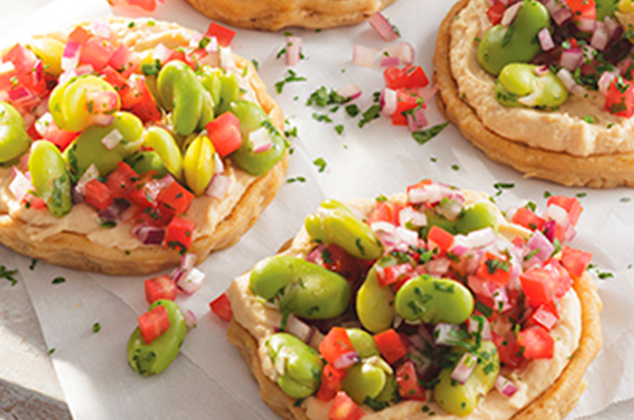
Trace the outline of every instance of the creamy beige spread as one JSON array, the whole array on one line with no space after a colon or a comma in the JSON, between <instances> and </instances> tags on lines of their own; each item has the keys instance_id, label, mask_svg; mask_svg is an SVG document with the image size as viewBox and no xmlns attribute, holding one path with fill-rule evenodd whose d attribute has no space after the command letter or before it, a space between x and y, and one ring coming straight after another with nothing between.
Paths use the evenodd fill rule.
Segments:
<instances>
[{"instance_id":1,"label":"creamy beige spread","mask_svg":"<svg viewBox=\"0 0 634 420\"><path fill-rule=\"evenodd\" d=\"M113 228L101 228L98 212L87 204L75 204L67 215L58 219L45 209L38 210L30 209L19 203L8 188L12 180L10 168L0 168L0 217L10 217L26 224L26 231L33 240L44 241L50 237L63 232L75 233L85 236L94 243L108 247L114 247L124 250L131 250L145 245L137 239L133 232L134 226L127 222L120 222ZM238 169L226 158L224 175L230 177L231 182L223 200L205 196L198 197L193 200L186 214L195 224L196 228L192 239L208 235L215 230L216 226L229 215L247 189L257 178ZM112 31L111 39L115 44L124 43L135 54L142 56L152 52L157 45L161 44L172 49L188 44L193 32L174 24L143 19L138 19L132 29L128 25L128 21L117 21L110 24ZM253 88L250 84L248 76L241 68L235 68L234 72L244 90L243 99L258 102ZM64 42L68 33L57 33L49 36Z\"/></svg>"},{"instance_id":2,"label":"creamy beige spread","mask_svg":"<svg viewBox=\"0 0 634 420\"><path fill-rule=\"evenodd\" d=\"M466 418L473 420L507 420L547 389L560 375L579 345L581 330L581 308L579 298L572 288L560 301L560 319L555 327L549 332L555 340L554 358L550 359L533 360L521 369L507 371L503 369L501 373L513 381L519 390L510 398L502 395L494 389L482 400L474 411L467 417L461 417L447 413L428 396L428 402L409 401L403 401L386 409L376 412L363 405L366 414L363 418L369 420L388 420L405 419L409 420L428 419L456 420ZM249 273L245 273L234 281L228 289L227 294L230 300L234 319L254 337L258 344L258 354L264 374L273 381L277 381L277 374L270 359L265 343L268 338L275 333L280 324L281 314L276 307L264 302L249 290ZM314 420L327 420L331 402L325 402L315 397L310 397L302 403L308 417ZM303 227L289 247L282 254L305 258L311 250L310 237ZM499 231L503 236L511 238L519 234L527 234L527 230L507 222L499 213ZM364 215L368 215L375 205L375 200L357 200L349 204ZM463 191L468 203L486 200L485 194ZM406 197L400 194L389 200L403 202ZM422 406L427 406L430 410L423 413Z\"/></svg>"},{"instance_id":3,"label":"creamy beige spread","mask_svg":"<svg viewBox=\"0 0 634 420\"><path fill-rule=\"evenodd\" d=\"M571 96L557 111L545 111L528 108L506 108L498 103L494 94L494 77L483 70L477 60L477 51L479 40L483 38L492 25L486 13L491 4L489 0L471 0L452 23L451 30L450 59L452 75L457 82L459 94L475 111L478 117L486 127L503 137L532 147L579 156L585 156L620 153L634 151L634 119L628 119L611 114L603 109L604 99L598 92L589 91L588 97ZM582 119L586 116L594 116L595 124L589 124Z\"/></svg>"}]
</instances>

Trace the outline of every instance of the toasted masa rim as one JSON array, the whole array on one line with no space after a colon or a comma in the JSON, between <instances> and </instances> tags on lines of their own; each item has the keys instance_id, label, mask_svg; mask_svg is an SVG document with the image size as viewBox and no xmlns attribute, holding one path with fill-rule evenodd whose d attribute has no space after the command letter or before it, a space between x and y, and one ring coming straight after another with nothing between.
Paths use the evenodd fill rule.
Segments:
<instances>
[{"instance_id":1,"label":"toasted masa rim","mask_svg":"<svg viewBox=\"0 0 634 420\"><path fill-rule=\"evenodd\" d=\"M588 384L583 377L588 367L602 347L602 336L599 315L602 309L602 304L593 280L587 272L573 282L573 288L578 295L581 306L581 324L582 328L579 345L571 360L557 379L543 393L513 416L510 420L562 420L574 407ZM259 386L261 399L277 414L287 420L310 420L302 407L295 405L296 400L284 393L280 387L264 374L258 354L258 345L256 340L249 332L233 318L230 323L227 333L228 340L236 347L248 366ZM288 241L278 252L283 252L292 242Z\"/></svg>"},{"instance_id":2,"label":"toasted masa rim","mask_svg":"<svg viewBox=\"0 0 634 420\"><path fill-rule=\"evenodd\" d=\"M85 235L69 232L61 232L41 240L33 240L27 232L27 223L13 219L9 214L1 214L0 219L0 243L22 254L45 261L52 264L61 265L80 270L106 273L116 275L144 275L160 271L178 265L181 258L178 252L160 245L143 245L128 251L112 247L107 247L90 241ZM275 196L281 185L288 166L288 154L268 172L249 185L231 212L210 232L195 238L189 250L197 255L197 263L203 262L211 252L226 248L236 243L240 238L256 221L262 212ZM239 67L249 66L249 81L254 90L260 105L278 129L283 130L284 118L281 108L268 93L264 84L250 61L238 56L234 56L236 63ZM122 22L128 19L112 18L108 22ZM76 25L86 25L86 21ZM179 28L188 29L171 23Z\"/></svg>"},{"instance_id":3,"label":"toasted masa rim","mask_svg":"<svg viewBox=\"0 0 634 420\"><path fill-rule=\"evenodd\" d=\"M454 19L467 5L470 0L460 0L452 8L441 24L438 35L433 63L435 68L433 78L438 89L437 102L441 113L449 120L456 124L464 136L475 146L481 150L492 160L512 167L530 177L541 178L568 186L580 186L596 188L612 188L620 186L634 187L634 152L584 157L577 157L569 154L530 147L503 137L488 129L471 106L460 98L457 83L452 74L450 60L451 26Z\"/></svg>"},{"instance_id":4,"label":"toasted masa rim","mask_svg":"<svg viewBox=\"0 0 634 420\"><path fill-rule=\"evenodd\" d=\"M305 1L277 0L252 0L248 1L222 0L186 0L197 10L209 18L242 28L270 31L275 31L287 27L295 26L313 29L323 29L360 23L397 0L369 0L348 2L351 6L342 11L336 7L341 4L341 0L326 0L330 3L328 8L314 6L312 0Z\"/></svg>"}]
</instances>

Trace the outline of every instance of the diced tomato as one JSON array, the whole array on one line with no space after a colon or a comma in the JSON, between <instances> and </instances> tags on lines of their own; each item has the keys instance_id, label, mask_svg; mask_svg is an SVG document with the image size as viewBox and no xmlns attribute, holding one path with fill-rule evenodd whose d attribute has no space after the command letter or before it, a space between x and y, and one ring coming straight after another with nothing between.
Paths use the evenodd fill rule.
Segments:
<instances>
[{"instance_id":1,"label":"diced tomato","mask_svg":"<svg viewBox=\"0 0 634 420\"><path fill-rule=\"evenodd\" d=\"M157 176L157 171L154 170L144 173L138 181L136 181L133 187L129 192L125 198L142 210L149 207L155 207L158 196L161 191L162 185L157 179L153 179Z\"/></svg>"},{"instance_id":2,"label":"diced tomato","mask_svg":"<svg viewBox=\"0 0 634 420\"><path fill-rule=\"evenodd\" d=\"M167 309L163 306L159 305L151 310L139 316L138 320L140 333L146 343L149 344L161 336L170 328L171 324L169 320Z\"/></svg>"},{"instance_id":3,"label":"diced tomato","mask_svg":"<svg viewBox=\"0 0 634 420\"><path fill-rule=\"evenodd\" d=\"M397 89L397 108L392 117L392 124L397 126L402 125L407 125L407 120L406 115L408 111L412 111L419 107L427 108L424 101L417 93L406 89Z\"/></svg>"},{"instance_id":4,"label":"diced tomato","mask_svg":"<svg viewBox=\"0 0 634 420\"><path fill-rule=\"evenodd\" d=\"M129 76L134 69L137 65L130 51L127 46L123 43L121 43L114 52L110 58L107 65L113 68L119 72Z\"/></svg>"},{"instance_id":5,"label":"diced tomato","mask_svg":"<svg viewBox=\"0 0 634 420\"><path fill-rule=\"evenodd\" d=\"M111 66L106 66L101 72L103 75L106 82L113 86L120 96L122 101L122 107L125 109L130 109L132 105L130 102L134 99L130 96L130 81L120 73Z\"/></svg>"},{"instance_id":6,"label":"diced tomato","mask_svg":"<svg viewBox=\"0 0 634 420\"><path fill-rule=\"evenodd\" d=\"M538 267L534 267L520 274L520 279L523 290L528 299L528 303L533 307L537 307L543 304L547 304L553 300L554 296L553 283L554 285L553 275L552 271Z\"/></svg>"},{"instance_id":7,"label":"diced tomato","mask_svg":"<svg viewBox=\"0 0 634 420\"><path fill-rule=\"evenodd\" d=\"M558 196L550 196L547 202L547 205L556 205L564 209L568 214L570 222L574 225L576 225L583 210L578 198L574 197Z\"/></svg>"},{"instance_id":8,"label":"diced tomato","mask_svg":"<svg viewBox=\"0 0 634 420\"><path fill-rule=\"evenodd\" d=\"M182 253L186 252L190 247L195 227L194 222L183 217L174 217L167 227L165 243L168 248L175 249Z\"/></svg>"},{"instance_id":9,"label":"diced tomato","mask_svg":"<svg viewBox=\"0 0 634 420\"><path fill-rule=\"evenodd\" d=\"M561 262L562 264L573 278L577 279L581 277L588 267L592 258L592 253L586 252L565 246L562 251Z\"/></svg>"},{"instance_id":10,"label":"diced tomato","mask_svg":"<svg viewBox=\"0 0 634 420\"><path fill-rule=\"evenodd\" d=\"M95 71L101 71L108 63L115 51L115 48L107 41L100 37L95 36L89 39L81 46L79 58L80 63L92 65Z\"/></svg>"},{"instance_id":11,"label":"diced tomato","mask_svg":"<svg viewBox=\"0 0 634 420\"><path fill-rule=\"evenodd\" d=\"M232 112L226 112L211 121L206 125L208 135L215 149L219 154L220 156L225 157L236 151L242 144L242 137L240 129L240 121Z\"/></svg>"},{"instance_id":12,"label":"diced tomato","mask_svg":"<svg viewBox=\"0 0 634 420\"><path fill-rule=\"evenodd\" d=\"M558 312L554 303L550 301L550 303L541 305L534 311L527 322L526 326L538 325L544 328L549 331L555 326L559 318Z\"/></svg>"},{"instance_id":13,"label":"diced tomato","mask_svg":"<svg viewBox=\"0 0 634 420\"><path fill-rule=\"evenodd\" d=\"M620 77L617 77L611 82L605 99L604 108L607 111L615 115L630 118L634 113L634 85L625 80Z\"/></svg>"},{"instance_id":14,"label":"diced tomato","mask_svg":"<svg viewBox=\"0 0 634 420\"><path fill-rule=\"evenodd\" d=\"M38 60L37 56L30 50L21 44L18 43L5 52L2 58L2 63L11 62L14 66L18 73L26 73L32 71Z\"/></svg>"},{"instance_id":15,"label":"diced tomato","mask_svg":"<svg viewBox=\"0 0 634 420\"><path fill-rule=\"evenodd\" d=\"M126 163L122 161L118 161L116 169L108 175L105 183L111 192L112 197L116 199L125 197L133 187L134 183L139 180L139 175Z\"/></svg>"},{"instance_id":16,"label":"diced tomato","mask_svg":"<svg viewBox=\"0 0 634 420\"><path fill-rule=\"evenodd\" d=\"M482 258L476 274L481 279L490 281L499 287L509 284L511 267L509 262L487 251Z\"/></svg>"},{"instance_id":17,"label":"diced tomato","mask_svg":"<svg viewBox=\"0 0 634 420\"><path fill-rule=\"evenodd\" d=\"M414 276L413 269L410 263L404 263L385 267L381 270L377 270L377 278L380 286L383 287L396 283L406 278L410 278Z\"/></svg>"},{"instance_id":18,"label":"diced tomato","mask_svg":"<svg viewBox=\"0 0 634 420\"><path fill-rule=\"evenodd\" d=\"M426 401L426 396L424 388L419 383L415 366L412 361L408 360L397 368L396 373L396 379L398 386L399 395L404 399L422 401Z\"/></svg>"},{"instance_id":19,"label":"diced tomato","mask_svg":"<svg viewBox=\"0 0 634 420\"><path fill-rule=\"evenodd\" d=\"M213 37L217 39L219 45L225 47L229 46L232 40L236 34L236 32L226 27L217 24L212 22L209 26L206 32L206 36Z\"/></svg>"},{"instance_id":20,"label":"diced tomato","mask_svg":"<svg viewBox=\"0 0 634 420\"><path fill-rule=\"evenodd\" d=\"M160 206L168 210L174 214L179 215L186 212L190 204L194 197L195 196L178 182L172 182L168 187L159 194L157 199Z\"/></svg>"},{"instance_id":21,"label":"diced tomato","mask_svg":"<svg viewBox=\"0 0 634 420\"><path fill-rule=\"evenodd\" d=\"M176 297L178 293L178 289L173 279L166 275L161 275L154 278L148 279L144 281L146 299L150 305L157 300L164 299L173 301Z\"/></svg>"},{"instance_id":22,"label":"diced tomato","mask_svg":"<svg viewBox=\"0 0 634 420\"><path fill-rule=\"evenodd\" d=\"M517 247L523 247L527 242L528 241L524 238L520 236L515 236L517 237L513 238L512 243Z\"/></svg>"},{"instance_id":23,"label":"diced tomato","mask_svg":"<svg viewBox=\"0 0 634 420\"><path fill-rule=\"evenodd\" d=\"M489 8L486 13L490 20L493 25L496 25L500 23L505 12L507 7L502 1L498 1Z\"/></svg>"},{"instance_id":24,"label":"diced tomato","mask_svg":"<svg viewBox=\"0 0 634 420\"><path fill-rule=\"evenodd\" d=\"M572 13L574 21L578 21L582 18L592 20L596 20L596 7L595 0L565 0Z\"/></svg>"},{"instance_id":25,"label":"diced tomato","mask_svg":"<svg viewBox=\"0 0 634 420\"><path fill-rule=\"evenodd\" d=\"M384 78L386 86L391 89L397 89L401 88L410 89L425 87L430 83L424 71L421 66L406 65L403 69L393 66L387 67L384 71Z\"/></svg>"},{"instance_id":26,"label":"diced tomato","mask_svg":"<svg viewBox=\"0 0 634 420\"><path fill-rule=\"evenodd\" d=\"M488 297L480 295L477 295L477 302L474 311L475 314L484 316L489 322L493 322L496 320L500 313L498 306L492 297Z\"/></svg>"},{"instance_id":27,"label":"diced tomato","mask_svg":"<svg viewBox=\"0 0 634 420\"><path fill-rule=\"evenodd\" d=\"M497 287L493 282L487 279L484 279L478 276L469 275L467 279L469 288L471 289L473 293L480 297L492 298L493 294Z\"/></svg>"},{"instance_id":28,"label":"diced tomato","mask_svg":"<svg viewBox=\"0 0 634 420\"><path fill-rule=\"evenodd\" d=\"M402 205L395 203L387 201L377 201L374 210L367 216L366 222L369 226L373 223L381 221L390 223L395 225L399 225L399 214L403 207Z\"/></svg>"},{"instance_id":29,"label":"diced tomato","mask_svg":"<svg viewBox=\"0 0 634 420\"><path fill-rule=\"evenodd\" d=\"M339 391L336 396L328 413L328 420L360 420L365 414L362 408L357 405L344 391Z\"/></svg>"},{"instance_id":30,"label":"diced tomato","mask_svg":"<svg viewBox=\"0 0 634 420\"><path fill-rule=\"evenodd\" d=\"M349 254L342 248L334 244L329 244L322 252L322 258L323 262L322 265L329 270L337 273L354 282L359 279L361 269L359 265L359 260Z\"/></svg>"},{"instance_id":31,"label":"diced tomato","mask_svg":"<svg viewBox=\"0 0 634 420\"><path fill-rule=\"evenodd\" d=\"M90 39L90 38L94 36L87 30L83 27L81 26L77 26L69 35L68 37L68 41L83 44Z\"/></svg>"},{"instance_id":32,"label":"diced tomato","mask_svg":"<svg viewBox=\"0 0 634 420\"><path fill-rule=\"evenodd\" d=\"M437 246L440 250L445 252L449 250L453 244L454 240L453 235L445 230L438 226L435 225L431 227L428 234L427 239ZM431 244L429 249L433 248Z\"/></svg>"},{"instance_id":33,"label":"diced tomato","mask_svg":"<svg viewBox=\"0 0 634 420\"><path fill-rule=\"evenodd\" d=\"M72 132L64 130L59 128L54 121L51 121L46 130L43 137L45 140L49 141L57 146L62 152L71 144L73 140L79 136L80 132Z\"/></svg>"},{"instance_id":34,"label":"diced tomato","mask_svg":"<svg viewBox=\"0 0 634 420\"><path fill-rule=\"evenodd\" d=\"M223 320L227 322L231 321L233 314L230 301L225 292L210 303L210 307L213 313L215 314Z\"/></svg>"},{"instance_id":35,"label":"diced tomato","mask_svg":"<svg viewBox=\"0 0 634 420\"><path fill-rule=\"evenodd\" d=\"M524 358L529 359L549 359L553 357L554 351L554 340L547 330L540 326L533 326L518 332L517 343Z\"/></svg>"},{"instance_id":36,"label":"diced tomato","mask_svg":"<svg viewBox=\"0 0 634 420\"><path fill-rule=\"evenodd\" d=\"M553 274L553 292L556 299L560 298L564 296L572 286L573 282L572 278L568 272L561 264L558 260L552 259L545 265L546 269L550 270Z\"/></svg>"},{"instance_id":37,"label":"diced tomato","mask_svg":"<svg viewBox=\"0 0 634 420\"><path fill-rule=\"evenodd\" d=\"M47 208L46 202L41 198L33 195L29 193L28 192L23 200L23 201L26 207L30 209L39 210Z\"/></svg>"},{"instance_id":38,"label":"diced tomato","mask_svg":"<svg viewBox=\"0 0 634 420\"><path fill-rule=\"evenodd\" d=\"M546 220L538 216L531 210L525 207L520 207L512 217L512 222L519 225L531 230L541 230Z\"/></svg>"},{"instance_id":39,"label":"diced tomato","mask_svg":"<svg viewBox=\"0 0 634 420\"><path fill-rule=\"evenodd\" d=\"M333 327L324 338L322 342L320 343L319 348L320 353L327 362L331 364L335 364L341 356L355 351L345 328Z\"/></svg>"},{"instance_id":40,"label":"diced tomato","mask_svg":"<svg viewBox=\"0 0 634 420\"><path fill-rule=\"evenodd\" d=\"M433 184L433 181L430 179L424 179L415 184L407 186L407 190L408 196L411 189L425 189L427 185L428 186Z\"/></svg>"},{"instance_id":41,"label":"diced tomato","mask_svg":"<svg viewBox=\"0 0 634 420\"><path fill-rule=\"evenodd\" d=\"M168 226L175 216L173 212L167 208L161 207L156 203L138 212L135 216L137 221L142 224L146 224L157 227L164 227Z\"/></svg>"},{"instance_id":42,"label":"diced tomato","mask_svg":"<svg viewBox=\"0 0 634 420\"><path fill-rule=\"evenodd\" d=\"M407 354L407 348L398 333L392 328L381 333L374 335L374 340L379 350L387 362L391 364L395 363Z\"/></svg>"},{"instance_id":43,"label":"diced tomato","mask_svg":"<svg viewBox=\"0 0 634 420\"><path fill-rule=\"evenodd\" d=\"M493 341L497 348L501 363L505 366L514 369L520 367L524 360L520 353L520 350L513 332L508 332L505 336L501 336L492 331Z\"/></svg>"},{"instance_id":44,"label":"diced tomato","mask_svg":"<svg viewBox=\"0 0 634 420\"><path fill-rule=\"evenodd\" d=\"M93 179L86 184L84 188L85 201L91 205L99 210L104 210L114 203L114 199L110 190L106 185L97 179Z\"/></svg>"},{"instance_id":45,"label":"diced tomato","mask_svg":"<svg viewBox=\"0 0 634 420\"><path fill-rule=\"evenodd\" d=\"M327 402L332 400L336 397L337 393L341 388L342 383L347 373L346 370L334 368L332 364L326 364L322 373L322 377L320 387L317 393L317 397L321 400Z\"/></svg>"},{"instance_id":46,"label":"diced tomato","mask_svg":"<svg viewBox=\"0 0 634 420\"><path fill-rule=\"evenodd\" d=\"M144 77L139 77L134 81L134 85L131 92L135 99L133 104L130 110L136 115L145 123L155 121L159 121L161 118L161 112L158 107L155 99L147 86L146 81Z\"/></svg>"},{"instance_id":47,"label":"diced tomato","mask_svg":"<svg viewBox=\"0 0 634 420\"><path fill-rule=\"evenodd\" d=\"M133 6L136 6L141 8L146 11L151 12L155 11L155 10L157 6L157 0L122 0Z\"/></svg>"}]
</instances>

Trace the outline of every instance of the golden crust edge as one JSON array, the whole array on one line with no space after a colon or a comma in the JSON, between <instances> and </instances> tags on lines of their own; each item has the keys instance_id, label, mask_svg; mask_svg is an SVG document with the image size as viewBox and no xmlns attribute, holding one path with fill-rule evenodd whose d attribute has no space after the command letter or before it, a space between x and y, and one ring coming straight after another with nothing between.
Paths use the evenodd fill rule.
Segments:
<instances>
[{"instance_id":1,"label":"golden crust edge","mask_svg":"<svg viewBox=\"0 0 634 420\"><path fill-rule=\"evenodd\" d=\"M62 232L48 237L43 241L32 240L26 232L28 224L4 214L0 218L0 243L23 255L45 261L51 264L60 265L79 270L116 275L142 275L154 273L177 265L181 259L178 252L162 246L141 247L128 251L103 246L92 242L84 235L68 232ZM198 237L192 243L190 251L198 255L198 263L206 259L211 252L226 248L238 242L241 237L255 222L275 196L281 185L288 166L288 152L285 157L265 175L251 183L229 214L209 234ZM254 89L259 103L278 129L283 130L284 118L281 108L268 93L264 83L251 63L242 57L234 56L237 64L241 67L248 66L250 76L249 81ZM111 18L110 22L119 22L125 20L120 18ZM86 25L85 21L76 25ZM177 25L188 31L190 29Z\"/></svg>"},{"instance_id":2,"label":"golden crust edge","mask_svg":"<svg viewBox=\"0 0 634 420\"><path fill-rule=\"evenodd\" d=\"M186 0L190 5L207 17L237 27L267 31L275 31L288 27L294 26L312 29L326 29L341 26L353 25L364 21L377 12L379 12L397 0L378 0L371 2L373 7L361 9L342 14L334 13L324 13L312 7L306 2L301 3L299 7L290 7L287 0L278 1L260 0L263 4L257 9L252 2L237 2L229 0Z\"/></svg>"},{"instance_id":3,"label":"golden crust edge","mask_svg":"<svg viewBox=\"0 0 634 420\"><path fill-rule=\"evenodd\" d=\"M449 52L451 35L450 31L452 22L462 9L468 4L470 0L460 0L452 8L441 24L436 43L436 50L433 58L434 70L433 78L438 90L436 98L441 113L449 120L457 125L464 137L494 161L511 167L523 173L525 177L534 177L544 179L568 186L576 186L596 188L614 188L620 186L634 187L634 153L620 153L612 155L601 155L586 157L577 157L567 154L529 147L501 136L488 129L477 116L476 112L460 98L456 81L452 76Z\"/></svg>"}]
</instances>

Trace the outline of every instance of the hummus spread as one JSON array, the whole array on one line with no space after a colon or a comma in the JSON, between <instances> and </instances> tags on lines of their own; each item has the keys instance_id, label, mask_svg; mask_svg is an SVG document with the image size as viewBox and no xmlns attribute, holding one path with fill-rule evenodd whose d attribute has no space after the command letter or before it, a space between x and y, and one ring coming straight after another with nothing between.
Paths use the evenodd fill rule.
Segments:
<instances>
[{"instance_id":1,"label":"hummus spread","mask_svg":"<svg viewBox=\"0 0 634 420\"><path fill-rule=\"evenodd\" d=\"M589 91L587 97L570 95L569 99L556 111L545 111L527 108L506 108L498 103L494 96L495 78L480 67L477 58L478 40L482 39L492 25L486 13L491 3L487 0L471 0L453 21L450 32L450 54L451 72L457 84L460 97L469 104L486 127L506 139L532 147L583 157L630 152L634 151L634 120L616 116L603 109L604 98L597 92ZM582 119L587 116L594 116L594 124L589 124Z\"/></svg>"},{"instance_id":2,"label":"hummus spread","mask_svg":"<svg viewBox=\"0 0 634 420\"><path fill-rule=\"evenodd\" d=\"M572 289L559 301L560 320L550 333L555 340L554 358L549 359L533 360L523 368L507 371L503 369L501 373L513 381L519 390L511 397L505 397L494 389L479 403L477 408L467 417L471 420L502 420L509 419L534 400L553 384L568 364L579 345L581 333L581 306L577 293ZM233 282L227 292L232 308L234 320L250 333L257 342L259 360L263 372L271 381L276 382L277 375L265 345L267 339L277 332L282 315L277 307L265 303L251 292L249 286L249 273L245 273ZM429 399L425 402L404 401L376 413L363 406L366 413L363 419L374 420L408 419L409 420L430 419L457 420L463 418L445 412L439 405ZM325 402L315 397L309 397L302 404L307 417L313 420L327 420L331 402ZM303 227L289 247L282 254L305 258L311 250L311 239ZM502 235L512 237L527 231L508 222L499 214L500 223L499 230ZM348 204L361 214L367 216L374 207L375 200L358 200ZM463 190L467 203L486 200L486 195ZM404 195L397 195L389 201L404 202ZM421 411L422 406L427 406L429 410Z\"/></svg>"}]
</instances>

